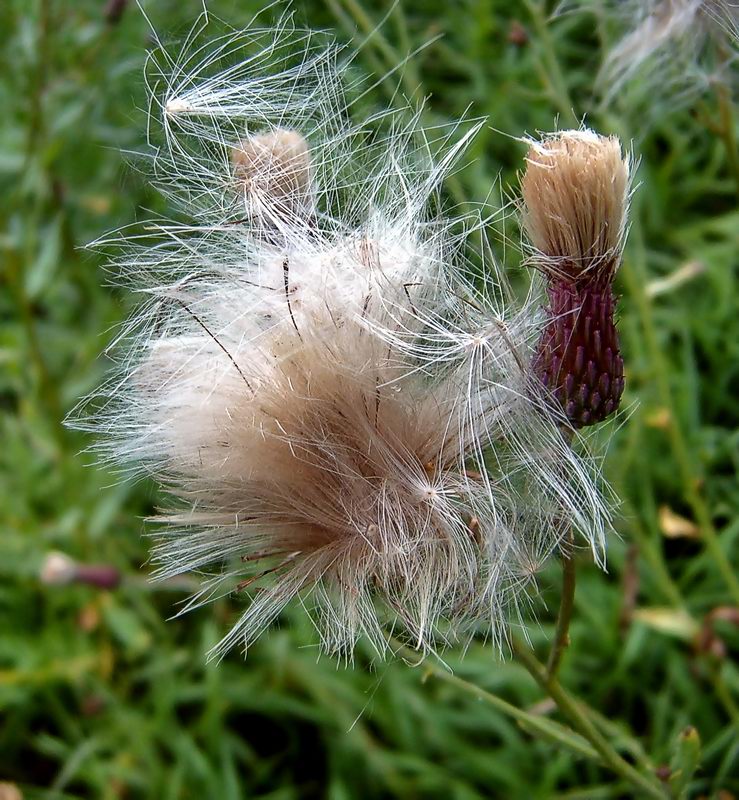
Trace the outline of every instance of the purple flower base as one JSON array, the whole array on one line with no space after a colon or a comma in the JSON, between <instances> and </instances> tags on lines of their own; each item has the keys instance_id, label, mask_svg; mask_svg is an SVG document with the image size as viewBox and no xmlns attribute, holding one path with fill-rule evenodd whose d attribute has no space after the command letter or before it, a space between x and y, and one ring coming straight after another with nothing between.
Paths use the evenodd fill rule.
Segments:
<instances>
[{"instance_id":1,"label":"purple flower base","mask_svg":"<svg viewBox=\"0 0 739 800\"><path fill-rule=\"evenodd\" d=\"M607 418L618 408L624 386L623 365L614 318L615 301L610 287L591 282L583 285L562 282L552 283L548 290L550 301L548 312L550 319L544 330L534 358L533 368L551 399L561 407L573 427L578 428L597 423Z\"/></svg>"}]
</instances>

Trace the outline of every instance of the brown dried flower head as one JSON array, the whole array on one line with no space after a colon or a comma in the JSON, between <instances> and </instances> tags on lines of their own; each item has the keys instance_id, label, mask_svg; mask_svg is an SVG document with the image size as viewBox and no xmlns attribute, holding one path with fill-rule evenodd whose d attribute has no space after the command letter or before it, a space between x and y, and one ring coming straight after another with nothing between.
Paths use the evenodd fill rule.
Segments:
<instances>
[{"instance_id":1,"label":"brown dried flower head","mask_svg":"<svg viewBox=\"0 0 739 800\"><path fill-rule=\"evenodd\" d=\"M589 130L572 130L550 136L539 142L531 142L526 159L528 165L521 182L524 205L524 227L536 252L533 261L554 279L611 281L620 261L624 235L629 183L629 161L623 157L619 138L600 136Z\"/></svg>"},{"instance_id":2,"label":"brown dried flower head","mask_svg":"<svg viewBox=\"0 0 739 800\"><path fill-rule=\"evenodd\" d=\"M306 216L310 211L310 200L311 168L309 147L305 139L298 131L278 128L273 131L250 136L241 142L232 152L234 173L245 200L248 212L253 215L263 214L268 221L289 220Z\"/></svg>"}]
</instances>

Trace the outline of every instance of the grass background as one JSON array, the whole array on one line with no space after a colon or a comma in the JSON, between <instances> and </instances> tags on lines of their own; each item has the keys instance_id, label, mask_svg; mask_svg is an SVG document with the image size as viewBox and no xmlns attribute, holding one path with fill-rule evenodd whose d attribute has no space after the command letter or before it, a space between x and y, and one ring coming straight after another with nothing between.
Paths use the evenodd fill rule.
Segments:
<instances>
[{"instance_id":1,"label":"grass background","mask_svg":"<svg viewBox=\"0 0 739 800\"><path fill-rule=\"evenodd\" d=\"M436 676L425 666L375 662L361 646L353 668L317 656L315 633L300 608L292 608L244 659L234 652L219 666L203 659L239 610L239 599L224 600L176 621L165 621L190 589L186 581L168 588L148 584L142 518L157 502L153 486L120 484L78 452L89 442L62 427L63 416L105 373L101 352L131 300L109 285L100 259L79 248L110 229L165 209L145 176L131 169L121 151L143 149L145 132L143 62L153 40L141 12L129 5L118 18L101 0L5 0L0 6L0 723L0 781L14 782L25 798L332 798L601 798L637 796L602 768L537 737L478 697ZM401 77L404 92L429 97L429 122L446 121L471 109L510 136L572 124L572 115L634 142L640 181L626 261L617 281L631 416L612 438L605 470L624 500L604 574L582 555L569 650L561 680L603 715L612 739L626 748L621 731L635 735L655 766L670 764L681 729L693 724L702 738L701 762L686 796L728 799L739 794L739 690L737 612L739 325L736 186L721 134L717 93L710 90L678 105L666 87L642 78L604 110L593 103L592 81L618 25L607 13L567 15L547 22L547 7L527 2L404 0L363 48L356 68L377 76L439 32L443 36L410 60ZM491 128L482 130L448 189L449 202L483 202L493 186L514 187L523 152L521 144ZM501 661L483 641L446 657L455 674L537 714L559 718L555 708L514 660ZM38 571L50 549L120 568L125 579L115 591L42 586ZM299 21L362 39L389 7L356 0L296 3ZM543 658L551 639L559 592L558 566L546 568L529 635ZM145 6L164 41L177 41L202 8L194 0L158 0ZM209 9L234 26L246 24L260 3L213 0ZM659 281L689 263L701 265L692 278L666 288ZM383 82L368 99L375 108L390 102L394 82ZM676 536L665 508L689 521L688 536ZM725 103L724 123L737 114Z\"/></svg>"}]
</instances>

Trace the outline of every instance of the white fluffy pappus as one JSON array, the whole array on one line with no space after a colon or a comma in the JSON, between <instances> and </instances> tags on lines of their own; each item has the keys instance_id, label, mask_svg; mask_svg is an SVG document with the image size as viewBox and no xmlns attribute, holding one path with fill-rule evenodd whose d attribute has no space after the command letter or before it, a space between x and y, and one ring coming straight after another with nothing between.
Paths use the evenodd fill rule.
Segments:
<instances>
[{"instance_id":1,"label":"white fluffy pappus","mask_svg":"<svg viewBox=\"0 0 739 800\"><path fill-rule=\"evenodd\" d=\"M561 11L587 9L613 19L621 34L608 49L596 83L604 103L610 103L622 92L635 86L648 101L648 107L658 106L656 113L663 115L719 83L730 86L736 78L737 57L739 53L739 6L730 0L625 0L617 2L595 3L583 0L562 3ZM669 107L655 103L658 99L669 100Z\"/></svg>"},{"instance_id":2,"label":"white fluffy pappus","mask_svg":"<svg viewBox=\"0 0 739 800\"><path fill-rule=\"evenodd\" d=\"M160 578L191 571L203 573L202 588L185 610L232 591L249 597L245 612L212 653L250 644L296 596L312 611L325 649L346 654L363 634L383 654L391 628L424 653L465 631L482 630L501 642L509 609L517 607L542 561L559 548L573 526L601 561L609 515L594 460L573 453L557 419L528 392L530 357L542 323L533 300L512 304L492 263L488 265L485 289L477 292L464 276L469 233L482 227L482 220L444 220L437 215L439 187L478 126L451 140L456 130L425 132L418 114L383 114L361 125L351 124L341 76L347 71L337 47L284 21L280 28L233 33L202 48L193 39L178 60L159 53L164 92L153 85L153 118L164 130L152 162L158 183L188 221L159 223L153 230L115 240L123 252L117 266L143 300L114 343L119 367L113 379L83 405L75 424L101 433L99 448L112 461L153 476L171 499L159 516L153 557Z\"/></svg>"}]
</instances>

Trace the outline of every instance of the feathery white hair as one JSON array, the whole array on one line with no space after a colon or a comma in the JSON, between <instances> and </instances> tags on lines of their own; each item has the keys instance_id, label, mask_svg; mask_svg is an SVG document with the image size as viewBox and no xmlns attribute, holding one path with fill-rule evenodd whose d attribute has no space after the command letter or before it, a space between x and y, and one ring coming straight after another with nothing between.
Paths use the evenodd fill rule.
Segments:
<instances>
[{"instance_id":1,"label":"feathery white hair","mask_svg":"<svg viewBox=\"0 0 739 800\"><path fill-rule=\"evenodd\" d=\"M644 95L653 106L655 99L669 97L671 108L688 101L718 82L730 84L736 76L737 57L739 53L739 4L731 0L626 0L622 2L605 4L606 10L618 18L623 29L621 37L608 50L596 82L605 103L609 103L639 77ZM579 0L574 6L587 6Z\"/></svg>"},{"instance_id":2,"label":"feathery white hair","mask_svg":"<svg viewBox=\"0 0 739 800\"><path fill-rule=\"evenodd\" d=\"M480 622L500 642L506 610L573 525L601 560L608 514L593 459L573 454L557 420L529 392L528 366L541 323L532 297L519 307L511 302L493 265L488 264L484 291L464 278L469 233L482 230L482 220L443 220L436 213L439 187L478 125L451 143L454 131L423 131L419 114L384 113L361 125L351 123L342 78L347 66L337 46L286 21L276 29L239 31L199 47L193 39L177 60L162 54L163 95L153 86L153 120L162 121L162 137L152 159L157 183L189 221L158 223L153 231L122 238L121 273L143 299L116 341L119 372L93 399L94 413L78 423L103 433L100 448L113 460L153 476L168 493L171 508L161 513L154 557L161 578L193 570L207 574L187 609L234 590L251 595L245 612L212 653L219 655L239 642L245 649L296 595L312 609L326 650L347 653L361 634L383 653L389 627L395 627L423 652Z\"/></svg>"}]
</instances>

